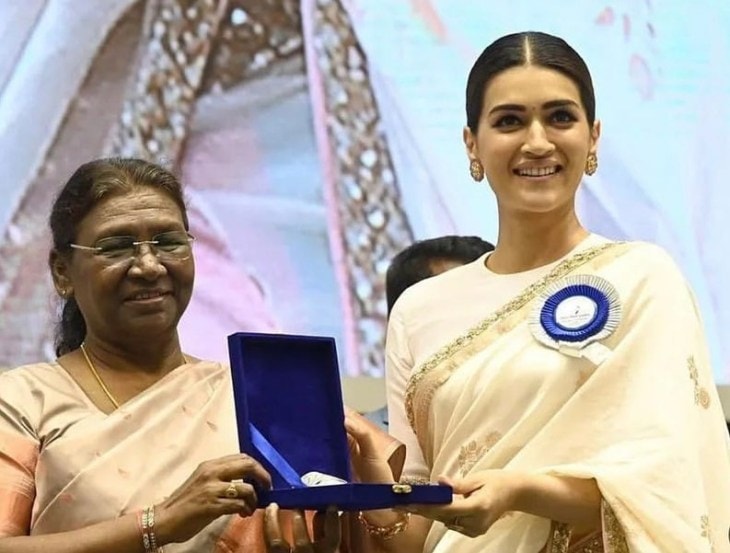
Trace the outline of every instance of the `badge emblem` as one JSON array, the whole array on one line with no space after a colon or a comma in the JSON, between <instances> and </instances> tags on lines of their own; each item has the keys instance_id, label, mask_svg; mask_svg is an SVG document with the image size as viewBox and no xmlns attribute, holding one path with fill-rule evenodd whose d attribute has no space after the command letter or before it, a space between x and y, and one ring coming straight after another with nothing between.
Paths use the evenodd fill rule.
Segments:
<instances>
[{"instance_id":1,"label":"badge emblem","mask_svg":"<svg viewBox=\"0 0 730 553\"><path fill-rule=\"evenodd\" d=\"M530 317L529 326L534 337L542 344L572 356L587 358L596 365L603 361L610 350L599 342L612 334L619 325L621 318L621 304L617 291L609 281L594 275L573 275L552 284L542 293Z\"/></svg>"}]
</instances>

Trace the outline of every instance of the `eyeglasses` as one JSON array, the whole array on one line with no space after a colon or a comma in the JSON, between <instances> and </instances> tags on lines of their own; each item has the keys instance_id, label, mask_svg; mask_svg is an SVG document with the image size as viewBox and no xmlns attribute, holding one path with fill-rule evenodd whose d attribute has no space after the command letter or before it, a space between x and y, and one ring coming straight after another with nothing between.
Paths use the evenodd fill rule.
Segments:
<instances>
[{"instance_id":1,"label":"eyeglasses","mask_svg":"<svg viewBox=\"0 0 730 553\"><path fill-rule=\"evenodd\" d=\"M153 236L151 240L139 240L131 236L111 236L98 240L94 246L86 246L70 243L70 247L79 250L92 252L104 261L111 264L115 264L131 260L138 254L139 246L146 244L150 246L150 251L161 261L182 261L192 257L192 243L195 237L184 231L170 231Z\"/></svg>"}]
</instances>

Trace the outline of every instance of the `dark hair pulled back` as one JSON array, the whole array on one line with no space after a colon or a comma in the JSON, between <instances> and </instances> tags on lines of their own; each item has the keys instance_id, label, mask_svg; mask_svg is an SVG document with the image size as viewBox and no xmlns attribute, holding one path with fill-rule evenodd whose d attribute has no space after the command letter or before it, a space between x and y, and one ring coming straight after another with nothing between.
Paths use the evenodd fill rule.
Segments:
<instances>
[{"instance_id":1,"label":"dark hair pulled back","mask_svg":"<svg viewBox=\"0 0 730 553\"><path fill-rule=\"evenodd\" d=\"M487 46L474 63L468 77L466 91L466 107L467 125L474 134L477 130L483 107L484 92L491 80L500 73L513 67L529 65L543 67L557 71L569 78L577 85L590 127L595 122L595 95L591 75L585 62L577 52L563 39L543 32L528 31L503 36Z\"/></svg>"}]
</instances>

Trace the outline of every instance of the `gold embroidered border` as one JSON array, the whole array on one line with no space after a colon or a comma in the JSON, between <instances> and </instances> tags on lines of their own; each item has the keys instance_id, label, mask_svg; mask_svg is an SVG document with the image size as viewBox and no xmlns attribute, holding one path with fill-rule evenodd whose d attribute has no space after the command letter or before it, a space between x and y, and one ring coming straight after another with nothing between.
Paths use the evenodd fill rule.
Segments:
<instances>
[{"instance_id":1,"label":"gold embroidered border","mask_svg":"<svg viewBox=\"0 0 730 553\"><path fill-rule=\"evenodd\" d=\"M591 537L586 540L582 540L575 546L571 546L568 553L604 553L602 532L598 532L595 536Z\"/></svg>"},{"instance_id":2,"label":"gold embroidered border","mask_svg":"<svg viewBox=\"0 0 730 553\"><path fill-rule=\"evenodd\" d=\"M552 521L549 542L546 551L548 553L568 553L572 532L570 527L567 523L563 523Z\"/></svg>"},{"instance_id":3,"label":"gold embroidered border","mask_svg":"<svg viewBox=\"0 0 730 553\"><path fill-rule=\"evenodd\" d=\"M547 547L545 549L546 553L630 553L623 529L614 512L606 501L602 499L602 529L578 539L576 543L571 543L571 531L569 525L553 521Z\"/></svg>"},{"instance_id":4,"label":"gold embroidered border","mask_svg":"<svg viewBox=\"0 0 730 553\"><path fill-rule=\"evenodd\" d=\"M630 553L628 545L626 541L625 534L622 526L609 504L604 500L602 500L602 520L605 550L606 553Z\"/></svg>"},{"instance_id":5,"label":"gold embroidered border","mask_svg":"<svg viewBox=\"0 0 730 553\"><path fill-rule=\"evenodd\" d=\"M520 294L461 336L439 350L410 376L405 395L405 406L410 425L418 436L414 406L415 396L418 385L435 368L449 359L472 342L495 324L527 305L555 280L561 278L610 249L626 243L620 243L610 242L582 251L559 263L549 274L530 285ZM447 381L453 371L458 367L454 364L433 385L424 398L428 404L436 390Z\"/></svg>"},{"instance_id":6,"label":"gold embroidered border","mask_svg":"<svg viewBox=\"0 0 730 553\"><path fill-rule=\"evenodd\" d=\"M604 553L603 534L601 530L592 533L579 538L575 541L570 526L566 523L551 521L551 528L547 544L540 553Z\"/></svg>"}]
</instances>

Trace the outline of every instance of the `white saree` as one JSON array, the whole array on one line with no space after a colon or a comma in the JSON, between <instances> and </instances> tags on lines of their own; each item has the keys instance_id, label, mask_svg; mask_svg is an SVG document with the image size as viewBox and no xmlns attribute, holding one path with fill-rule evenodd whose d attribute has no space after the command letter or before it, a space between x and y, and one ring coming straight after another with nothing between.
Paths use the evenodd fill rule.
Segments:
<instances>
[{"instance_id":1,"label":"white saree","mask_svg":"<svg viewBox=\"0 0 730 553\"><path fill-rule=\"evenodd\" d=\"M523 513L508 513L481 537L470 539L435 522L428 536L425 551L437 553L503 552L534 553L541 551L708 553L730 552L730 442L714 384L701 322L690 289L669 256L656 246L643 243L612 243L592 235L562 260L546 267L516 275L497 275L485 269L484 258L421 283L404 294L392 313L388 336L388 393L391 433L408 446L405 476L435 480L440 474L458 478L477 471L500 468L596 479L603 497L603 532L584 540L572 538L566 526ZM598 275L612 284L620 297L622 318L614 333L602 342L611 352L598 364L543 346L532 334L528 321L542 290L569 275Z\"/></svg>"}]
</instances>

